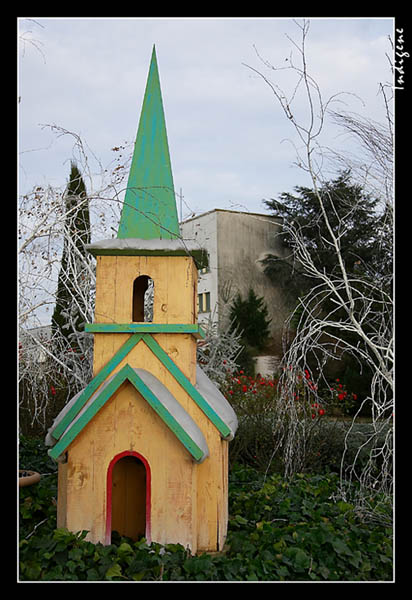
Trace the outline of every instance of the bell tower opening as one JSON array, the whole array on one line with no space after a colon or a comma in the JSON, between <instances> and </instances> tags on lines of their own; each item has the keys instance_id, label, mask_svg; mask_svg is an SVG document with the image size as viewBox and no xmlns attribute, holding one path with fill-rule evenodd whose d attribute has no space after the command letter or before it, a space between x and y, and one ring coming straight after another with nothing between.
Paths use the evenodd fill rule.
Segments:
<instances>
[{"instance_id":1,"label":"bell tower opening","mask_svg":"<svg viewBox=\"0 0 412 600\"><path fill-rule=\"evenodd\" d=\"M138 458L137 453L126 452L114 458L109 468L108 487L108 501L107 538L111 539L112 533L116 531L119 535L129 537L135 541L142 537L149 537L150 505L150 474L147 463L143 457Z\"/></svg>"},{"instance_id":2,"label":"bell tower opening","mask_svg":"<svg viewBox=\"0 0 412 600\"><path fill-rule=\"evenodd\" d=\"M133 285L132 316L132 322L153 322L154 291L154 282L148 275L141 275L134 280Z\"/></svg>"}]
</instances>

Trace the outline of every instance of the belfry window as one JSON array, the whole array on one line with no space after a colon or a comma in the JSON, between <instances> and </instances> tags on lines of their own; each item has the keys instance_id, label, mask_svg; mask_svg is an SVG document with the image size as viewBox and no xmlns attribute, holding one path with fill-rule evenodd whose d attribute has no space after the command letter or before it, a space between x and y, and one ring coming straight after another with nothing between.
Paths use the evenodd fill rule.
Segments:
<instances>
[{"instance_id":1,"label":"belfry window","mask_svg":"<svg viewBox=\"0 0 412 600\"><path fill-rule=\"evenodd\" d=\"M146 275L141 275L134 280L133 287L132 318L132 322L153 322L154 291L154 283L152 279Z\"/></svg>"},{"instance_id":2,"label":"belfry window","mask_svg":"<svg viewBox=\"0 0 412 600\"><path fill-rule=\"evenodd\" d=\"M210 312L211 308L210 307L210 292L206 292L198 294L198 312L201 313L206 312Z\"/></svg>"}]
</instances>

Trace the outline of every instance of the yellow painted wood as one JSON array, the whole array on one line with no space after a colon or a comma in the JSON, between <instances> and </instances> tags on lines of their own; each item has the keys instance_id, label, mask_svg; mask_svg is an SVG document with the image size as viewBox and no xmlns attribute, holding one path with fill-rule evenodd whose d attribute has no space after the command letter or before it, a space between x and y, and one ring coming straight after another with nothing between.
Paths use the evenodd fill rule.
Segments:
<instances>
[{"instance_id":1,"label":"yellow painted wood","mask_svg":"<svg viewBox=\"0 0 412 600\"><path fill-rule=\"evenodd\" d=\"M210 456L205 462L197 466L197 480L198 496L194 506L198 514L198 544L200 550L215 551L222 547L227 525L227 484L225 487L225 472L222 466L227 448L228 442L222 442L219 432L176 381L166 368L156 359L151 351L143 343L139 343L117 367L115 372L121 369L123 365L127 363L147 369L162 381L184 408L192 417L204 434L209 450ZM191 335L183 336L179 334L159 334L154 336L156 340L168 353L191 381L195 383L196 355L196 347ZM116 344L120 347L124 340ZM109 334L107 336L118 337L117 335ZM105 335L100 333L97 337Z\"/></svg>"},{"instance_id":2,"label":"yellow painted wood","mask_svg":"<svg viewBox=\"0 0 412 600\"><path fill-rule=\"evenodd\" d=\"M147 275L154 280L154 312L153 323L196 323L197 272L193 259L189 257L127 257L99 256L96 274L96 298L95 321L105 323L123 323L132 321L133 281L140 275ZM196 342L191 336L166 334L167 340L165 350L171 352L171 356L189 379L194 383L196 359ZM94 375L105 365L127 337L121 335L105 334L95 334L94 339L94 360L93 369ZM133 366L145 367L129 363Z\"/></svg>"},{"instance_id":3,"label":"yellow painted wood","mask_svg":"<svg viewBox=\"0 0 412 600\"><path fill-rule=\"evenodd\" d=\"M95 322L103 322L124 323L132 322L133 281L140 275L148 275L154 282L154 313L153 322L162 323L195 323L196 302L194 297L197 280L197 270L191 257L101 256L97 257Z\"/></svg>"},{"instance_id":4,"label":"yellow painted wood","mask_svg":"<svg viewBox=\"0 0 412 600\"><path fill-rule=\"evenodd\" d=\"M117 256L110 256L104 257L98 256L96 259L96 287L95 310L95 321L99 322L108 323L113 322L113 317L115 310L115 294Z\"/></svg>"},{"instance_id":5,"label":"yellow painted wood","mask_svg":"<svg viewBox=\"0 0 412 600\"><path fill-rule=\"evenodd\" d=\"M67 502L67 463L59 463L58 468L58 494L57 517L57 528L66 528Z\"/></svg>"},{"instance_id":6,"label":"yellow painted wood","mask_svg":"<svg viewBox=\"0 0 412 600\"><path fill-rule=\"evenodd\" d=\"M125 383L113 396L72 443L68 450L69 461L67 493L67 527L73 531L85 529L91 530L87 538L94 542L107 543L106 529L107 470L112 459L125 450L132 450L145 457L151 467L151 538L160 543L179 542L196 550L196 520L192 517L196 507L194 492L196 488L195 463L182 445L131 384Z\"/></svg>"},{"instance_id":7,"label":"yellow painted wood","mask_svg":"<svg viewBox=\"0 0 412 600\"><path fill-rule=\"evenodd\" d=\"M227 505L228 499L227 471L228 467L228 442L222 440L219 432L168 370L142 341L138 343L111 373L117 372L126 364L149 371L162 382L194 420L204 435L209 449L209 457L201 464L195 464L187 451L132 385L126 381L68 447L68 464L59 466L59 518L72 531L91 530L87 538L94 542L110 543L106 531L107 471L112 458L127 450L138 452L148 461L151 471L151 540L161 543L180 543L195 552L222 550L226 534L228 515ZM197 323L197 269L191 257L132 256L97 256L95 323L132 323L133 305L133 282L139 275L147 275L154 280L154 323ZM131 502L141 506L143 485L136 476L130 485L127 463L116 463L113 476L116 483L112 516L112 529L118 526L125 532L142 531L143 524L130 517L126 498L122 503L120 497L132 498ZM191 334L158 333L152 335L194 386L196 382L196 341ZM127 333L96 333L94 337L94 376L100 371L131 335Z\"/></svg>"}]
</instances>

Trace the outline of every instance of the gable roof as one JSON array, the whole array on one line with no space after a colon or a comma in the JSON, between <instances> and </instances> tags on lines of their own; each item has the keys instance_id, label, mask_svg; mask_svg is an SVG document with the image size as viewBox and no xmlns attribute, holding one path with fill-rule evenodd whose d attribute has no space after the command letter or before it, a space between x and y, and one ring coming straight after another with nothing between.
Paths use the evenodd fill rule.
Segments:
<instances>
[{"instance_id":1,"label":"gable roof","mask_svg":"<svg viewBox=\"0 0 412 600\"><path fill-rule=\"evenodd\" d=\"M91 405L95 407L95 412L91 409L85 418L88 422L99 409L98 399L104 392L103 403L115 392L114 387L121 378L128 378L137 390L143 389L141 382L133 375L133 371L156 397L156 390L162 390L162 399L157 398L164 407L173 417L175 412L179 418L178 422L189 437L193 434L192 442L201 439L190 424L190 433L186 431L184 425L190 423L191 418L178 403L163 384L152 375L146 371L142 375L143 369L134 369L128 364L113 377L112 372L136 345L140 342L145 343L181 386L215 426L223 439L230 440L234 437L238 424L236 415L229 403L214 384L201 369L197 366L197 382L195 387L157 342L151 334L133 333L84 389L73 397L56 418L46 437L46 445L56 445L49 453L52 458L58 458L85 425L84 421L77 425L68 437L69 431ZM175 402L187 416L189 420L177 409L169 409ZM119 373L123 374L112 383L114 379ZM155 406L159 405L149 396ZM144 382L151 381L150 387ZM112 386L105 392L107 386ZM167 418L165 423L169 426ZM174 401L170 400L169 395Z\"/></svg>"},{"instance_id":2,"label":"gable roof","mask_svg":"<svg viewBox=\"0 0 412 600\"><path fill-rule=\"evenodd\" d=\"M58 441L54 439L53 432L68 411L76 402L81 392L75 396L56 418L46 437L46 444L54 447L48 452L52 458L58 459L70 444L126 380L130 382L148 403L188 451L196 462L201 463L209 454L207 444L203 434L190 416L176 400L167 388L153 375L144 369L134 368L126 364L121 370L109 377L99 389L93 394L66 428Z\"/></svg>"}]
</instances>

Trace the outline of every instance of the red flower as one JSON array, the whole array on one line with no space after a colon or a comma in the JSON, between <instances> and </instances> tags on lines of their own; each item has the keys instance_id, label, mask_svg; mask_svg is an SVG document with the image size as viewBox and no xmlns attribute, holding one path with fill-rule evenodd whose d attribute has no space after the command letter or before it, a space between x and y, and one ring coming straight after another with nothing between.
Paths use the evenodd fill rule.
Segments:
<instances>
[{"instance_id":1,"label":"red flower","mask_svg":"<svg viewBox=\"0 0 412 600\"><path fill-rule=\"evenodd\" d=\"M311 418L314 419L315 419L316 415L313 413L312 412Z\"/></svg>"},{"instance_id":2,"label":"red flower","mask_svg":"<svg viewBox=\"0 0 412 600\"><path fill-rule=\"evenodd\" d=\"M232 395L233 395L234 391L233 393L233 390L229 390L229 392L228 393Z\"/></svg>"},{"instance_id":3,"label":"red flower","mask_svg":"<svg viewBox=\"0 0 412 600\"><path fill-rule=\"evenodd\" d=\"M345 398L345 394L344 393L340 393L339 395L338 393L338 398L339 400L343 400Z\"/></svg>"},{"instance_id":4,"label":"red flower","mask_svg":"<svg viewBox=\"0 0 412 600\"><path fill-rule=\"evenodd\" d=\"M242 391L245 392L246 392L248 388L247 389L247 385L243 385L242 387Z\"/></svg>"},{"instance_id":5,"label":"red flower","mask_svg":"<svg viewBox=\"0 0 412 600\"><path fill-rule=\"evenodd\" d=\"M51 393L52 395L56 395L56 388L55 390L54 386L52 386L50 387Z\"/></svg>"},{"instance_id":6,"label":"red flower","mask_svg":"<svg viewBox=\"0 0 412 600\"><path fill-rule=\"evenodd\" d=\"M324 409L320 409L318 412L319 415L322 416L325 414L325 410Z\"/></svg>"},{"instance_id":7,"label":"red flower","mask_svg":"<svg viewBox=\"0 0 412 600\"><path fill-rule=\"evenodd\" d=\"M354 392L352 395L352 396L354 400L357 400L357 396Z\"/></svg>"}]
</instances>

